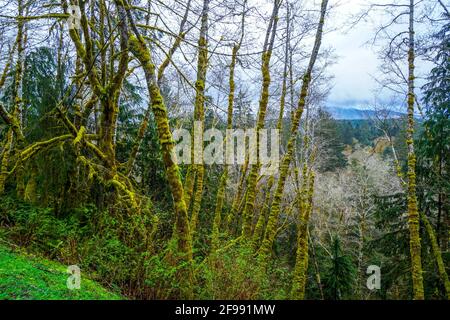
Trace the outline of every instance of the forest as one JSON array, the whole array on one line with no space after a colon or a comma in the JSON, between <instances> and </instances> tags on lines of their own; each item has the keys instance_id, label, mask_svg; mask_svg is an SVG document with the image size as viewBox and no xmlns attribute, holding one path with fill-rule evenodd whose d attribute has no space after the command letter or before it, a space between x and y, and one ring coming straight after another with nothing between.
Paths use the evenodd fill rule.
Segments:
<instances>
[{"instance_id":1,"label":"forest","mask_svg":"<svg viewBox=\"0 0 450 320\"><path fill-rule=\"evenodd\" d=\"M450 2L446 0L347 0L360 8L340 25L343 1L331 0L0 0L0 299L267 300L450 300L450 119ZM364 119L337 119L330 111L330 95L341 78L332 72L341 59L334 49L336 35L371 21L370 48L377 57L376 91L363 107L372 111Z\"/></svg>"}]
</instances>

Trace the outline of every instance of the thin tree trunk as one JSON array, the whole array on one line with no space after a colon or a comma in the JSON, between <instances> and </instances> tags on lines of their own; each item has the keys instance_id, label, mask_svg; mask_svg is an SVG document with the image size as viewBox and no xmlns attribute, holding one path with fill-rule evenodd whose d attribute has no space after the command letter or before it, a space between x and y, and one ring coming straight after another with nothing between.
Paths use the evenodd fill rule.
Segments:
<instances>
[{"instance_id":1,"label":"thin tree trunk","mask_svg":"<svg viewBox=\"0 0 450 320\"><path fill-rule=\"evenodd\" d=\"M415 172L416 158L414 150L414 143L413 139L414 129L414 103L416 98L414 90L415 88L415 77L414 73L415 67L415 43L414 20L414 0L410 0L409 11L409 40L408 63L408 115L407 143L408 151L408 194L407 198L408 208L408 220L410 236L410 244L411 266L413 289L413 295L415 300L424 300L424 293L421 254L420 232L419 230L420 226L416 190L416 176Z\"/></svg>"},{"instance_id":2,"label":"thin tree trunk","mask_svg":"<svg viewBox=\"0 0 450 320\"><path fill-rule=\"evenodd\" d=\"M13 137L13 133L12 129L9 129L6 135L6 140L4 144L3 151L0 158L1 161L0 166L0 195L4 194L6 180L8 176L8 166L10 158L10 155L12 147Z\"/></svg>"},{"instance_id":3,"label":"thin tree trunk","mask_svg":"<svg viewBox=\"0 0 450 320\"><path fill-rule=\"evenodd\" d=\"M314 244L312 240L312 238L308 228L308 237L309 241L311 244L311 249L312 257L316 274L316 280L320 293L322 301L323 299L324 301L324 295L322 286L320 273L319 266L317 262Z\"/></svg>"},{"instance_id":4,"label":"thin tree trunk","mask_svg":"<svg viewBox=\"0 0 450 320\"><path fill-rule=\"evenodd\" d=\"M296 263L294 268L293 287L292 285L291 295L292 299L304 300L307 278L308 262L309 258L308 251L309 247L308 240L308 226L309 220L312 210L312 202L315 176L312 170L309 175L309 183L308 190L302 190L302 193L306 192L307 193L301 197L304 199L300 199L300 205L303 210L299 210L299 216L298 229L297 242ZM305 180L308 178L304 175L303 179ZM307 173L305 169L303 173Z\"/></svg>"},{"instance_id":5,"label":"thin tree trunk","mask_svg":"<svg viewBox=\"0 0 450 320\"><path fill-rule=\"evenodd\" d=\"M176 51L179 47L186 34L185 30L185 26L188 16L190 9L191 0L188 0L183 18L180 25L179 33L175 39L173 44L169 51L167 56L158 69L158 73L157 77L158 85L160 85L163 77L164 72L171 60ZM151 109L151 105L150 103L145 113L144 117L138 130L138 133L133 145L129 158L126 165L125 173L128 177L131 173L139 151L141 145L150 119Z\"/></svg>"},{"instance_id":6,"label":"thin tree trunk","mask_svg":"<svg viewBox=\"0 0 450 320\"><path fill-rule=\"evenodd\" d=\"M436 236L432 226L427 217L424 213L421 213L421 218L423 222L429 237L434 258L435 258L441 280L443 282L446 294L448 300L450 300L450 283L449 279L442 256L440 248L438 244Z\"/></svg>"},{"instance_id":7,"label":"thin tree trunk","mask_svg":"<svg viewBox=\"0 0 450 320\"><path fill-rule=\"evenodd\" d=\"M195 186L191 217L190 221L191 235L193 237L195 233L198 221L198 215L200 211L203 192L204 176L205 171L203 161L203 140L204 118L205 96L206 75L208 64L208 41L207 43L208 25L209 0L204 0L203 3L201 22L200 34L198 42L198 50L197 79L195 84L196 94L195 102L194 119L201 126L196 131L194 128L194 135L200 135L196 137L193 137L194 141L197 140L201 142L200 150L196 150L193 161L194 161L195 175Z\"/></svg>"},{"instance_id":8,"label":"thin tree trunk","mask_svg":"<svg viewBox=\"0 0 450 320\"><path fill-rule=\"evenodd\" d=\"M270 208L271 190L275 180L274 176L270 176L265 192L265 200L264 198L262 209L259 215L253 234L253 246L255 250L259 247L265 228L264 229L268 216L269 211L270 213Z\"/></svg>"},{"instance_id":9,"label":"thin tree trunk","mask_svg":"<svg viewBox=\"0 0 450 320\"><path fill-rule=\"evenodd\" d=\"M248 155L247 153L246 158L244 164L241 169L241 174L237 190L232 203L232 207L230 211L226 217L226 224L225 229L229 231L230 232L232 231L233 227L232 223L235 222L236 216L238 212L240 207L240 203L243 197L242 196L244 188L244 184L246 179L249 163ZM244 196L245 198L245 194L244 192Z\"/></svg>"}]
</instances>

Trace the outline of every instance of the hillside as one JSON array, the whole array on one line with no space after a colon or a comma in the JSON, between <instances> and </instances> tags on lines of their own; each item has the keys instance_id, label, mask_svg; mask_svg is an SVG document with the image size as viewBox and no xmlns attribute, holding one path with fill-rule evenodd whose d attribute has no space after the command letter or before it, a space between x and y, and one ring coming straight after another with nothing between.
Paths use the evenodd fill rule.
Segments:
<instances>
[{"instance_id":1,"label":"hillside","mask_svg":"<svg viewBox=\"0 0 450 320\"><path fill-rule=\"evenodd\" d=\"M377 111L366 109L349 108L337 107L325 107L326 111L330 113L334 119L339 120L361 120L370 119L374 117ZM404 113L393 111L385 111L389 118L398 118L405 115Z\"/></svg>"},{"instance_id":2,"label":"hillside","mask_svg":"<svg viewBox=\"0 0 450 320\"><path fill-rule=\"evenodd\" d=\"M39 258L18 253L4 246L0 246L0 299L7 300L13 299L18 300L110 300L121 299L122 296L109 292L94 281L82 277L80 290L69 290L66 285L67 278L66 267L58 263Z\"/></svg>"}]
</instances>

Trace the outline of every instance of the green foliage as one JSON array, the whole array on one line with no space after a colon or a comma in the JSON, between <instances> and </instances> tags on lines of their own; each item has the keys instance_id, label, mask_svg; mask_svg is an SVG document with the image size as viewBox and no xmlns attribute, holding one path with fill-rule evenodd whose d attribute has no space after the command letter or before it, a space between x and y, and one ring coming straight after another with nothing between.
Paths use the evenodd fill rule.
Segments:
<instances>
[{"instance_id":1,"label":"green foliage","mask_svg":"<svg viewBox=\"0 0 450 320\"><path fill-rule=\"evenodd\" d=\"M2 231L0 236L28 248L32 252L44 255L68 264L77 264L83 269L89 270L93 278L108 286L120 287L126 295L132 294L138 297L145 292L145 285L138 280L145 277L145 262L153 250L153 242L150 236L154 234L156 223L152 214L145 214L145 211L138 215L125 216L121 215L113 215L105 211L99 211L94 206L90 206L74 209L68 216L56 217L53 209L36 207L12 197L3 197L0 206L0 226Z\"/></svg>"},{"instance_id":2,"label":"green foliage","mask_svg":"<svg viewBox=\"0 0 450 320\"><path fill-rule=\"evenodd\" d=\"M432 70L428 79L429 82L423 87L424 91L424 100L426 108L424 124L425 130L421 133L416 142L416 152L418 156L417 167L419 186L419 192L427 203L428 208L424 208L425 211L437 210L449 212L450 208L448 203L442 199L442 195L448 195L450 191L450 163L448 155L450 154L450 83L448 80L450 76L450 23L448 23L434 36L438 42L436 47L435 66Z\"/></svg>"},{"instance_id":3,"label":"green foliage","mask_svg":"<svg viewBox=\"0 0 450 320\"><path fill-rule=\"evenodd\" d=\"M330 251L331 255L330 260L326 269L323 281L325 298L335 300L348 299L351 295L355 278L356 272L351 256L343 251L340 240L337 236L332 238Z\"/></svg>"},{"instance_id":4,"label":"green foliage","mask_svg":"<svg viewBox=\"0 0 450 320\"><path fill-rule=\"evenodd\" d=\"M343 133L338 130L339 129L338 122L332 118L330 114L324 111L319 110L319 121L316 129L316 134L321 141L325 145L324 147L326 150L326 158L320 163L319 170L323 172L327 171L331 171L340 168L345 167L347 163L345 156L343 153L345 145L344 138L346 137Z\"/></svg>"},{"instance_id":5,"label":"green foliage","mask_svg":"<svg viewBox=\"0 0 450 320\"><path fill-rule=\"evenodd\" d=\"M173 239L167 242L167 245L158 253L148 258L145 263L145 276L144 274L145 283L148 288L147 298L156 299L177 299L186 289L184 286L185 282L180 279L179 275L183 273L183 271L189 270L192 266L188 264L181 254L177 250L177 242Z\"/></svg>"},{"instance_id":6,"label":"green foliage","mask_svg":"<svg viewBox=\"0 0 450 320\"><path fill-rule=\"evenodd\" d=\"M251 246L241 245L236 245L226 250L222 250L210 257L205 262L200 264L197 269L198 285L198 295L200 299L275 299L286 299L289 291L290 275L287 268L279 263L271 265L267 276L258 268L256 260L253 256L253 251Z\"/></svg>"},{"instance_id":7,"label":"green foliage","mask_svg":"<svg viewBox=\"0 0 450 320\"><path fill-rule=\"evenodd\" d=\"M44 140L62 132L61 124L58 124L53 117L48 114L56 105L62 93L61 91L65 84L58 76L58 68L56 58L56 50L46 47L39 47L27 54L25 65L23 87L23 99L26 105L24 118L30 123L35 124L26 128L26 136L32 141Z\"/></svg>"},{"instance_id":8,"label":"green foliage","mask_svg":"<svg viewBox=\"0 0 450 320\"><path fill-rule=\"evenodd\" d=\"M376 256L380 264L383 277L380 296L385 299L407 299L412 292L403 290L408 287L404 285L410 281L409 271L410 263L408 251L409 247L409 236L407 226L407 216L398 213L406 211L406 199L403 193L393 195L375 197L375 208L374 212L375 228L379 231L375 238L368 242L367 255Z\"/></svg>"},{"instance_id":9,"label":"green foliage","mask_svg":"<svg viewBox=\"0 0 450 320\"><path fill-rule=\"evenodd\" d=\"M444 265L447 266L447 275L449 271L450 256L448 252L450 227L449 220L450 204L448 200L450 192L450 163L448 155L450 154L450 84L448 80L450 76L450 23L447 22L433 37L437 45L430 48L430 52L434 54L434 67L431 71L427 83L423 88L424 92L425 116L423 124L424 128L415 140L415 148L417 156L416 170L417 178L417 191L420 209L428 218L436 237L437 243L441 252ZM438 276L436 261L424 258L424 268L430 270L430 276L425 278L425 290L430 298L445 298L445 292L443 288L443 281ZM424 236L425 249L428 253L426 257L433 256L428 236Z\"/></svg>"}]
</instances>

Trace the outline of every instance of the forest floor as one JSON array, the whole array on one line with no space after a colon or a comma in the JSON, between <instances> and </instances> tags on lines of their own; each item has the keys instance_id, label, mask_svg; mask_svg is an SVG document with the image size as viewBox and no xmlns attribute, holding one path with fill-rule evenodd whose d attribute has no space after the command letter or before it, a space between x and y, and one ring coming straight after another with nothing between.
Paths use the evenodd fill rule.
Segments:
<instances>
[{"instance_id":1,"label":"forest floor","mask_svg":"<svg viewBox=\"0 0 450 320\"><path fill-rule=\"evenodd\" d=\"M81 284L80 289L69 290L67 286L67 280L69 276L67 272L67 266L11 249L7 247L0 245L0 300L9 299L22 300L110 300L123 299L120 295L110 292L97 283L81 275Z\"/></svg>"}]
</instances>

